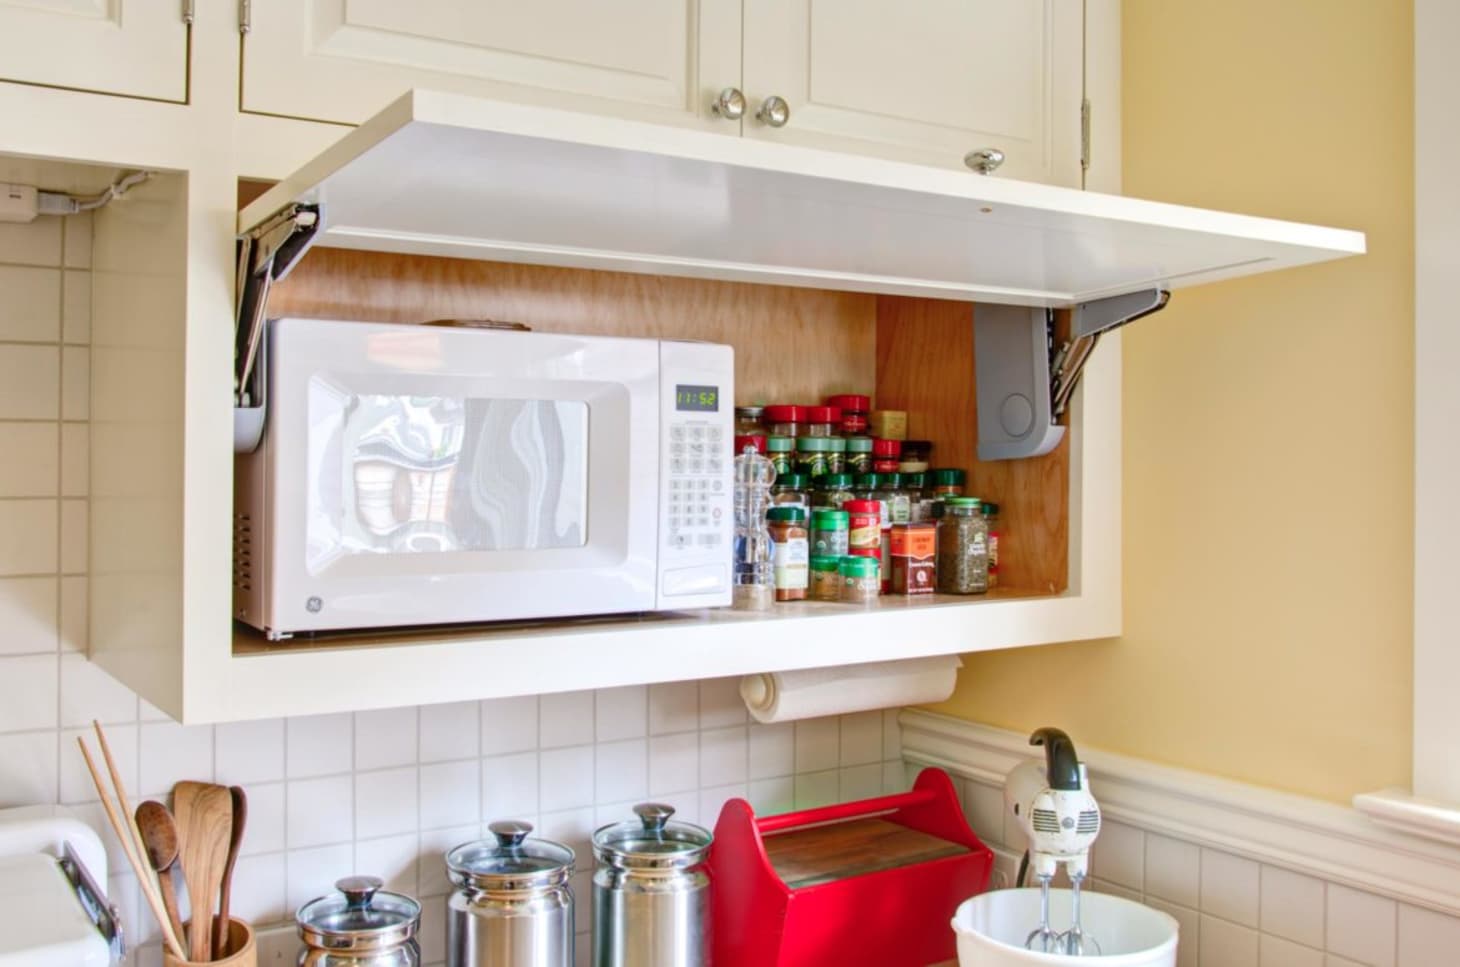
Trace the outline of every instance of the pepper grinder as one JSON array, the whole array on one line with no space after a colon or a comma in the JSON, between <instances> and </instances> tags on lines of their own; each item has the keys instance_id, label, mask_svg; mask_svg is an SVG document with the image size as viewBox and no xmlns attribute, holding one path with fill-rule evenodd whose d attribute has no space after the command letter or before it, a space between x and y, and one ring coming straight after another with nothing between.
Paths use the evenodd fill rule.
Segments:
<instances>
[{"instance_id":1,"label":"pepper grinder","mask_svg":"<svg viewBox=\"0 0 1460 967\"><path fill-rule=\"evenodd\" d=\"M770 505L770 489L776 478L774 466L754 445L748 443L734 460L734 496L735 516L733 605L737 610L768 610L774 601L774 583L771 559L772 541L766 522L766 512Z\"/></svg>"}]
</instances>

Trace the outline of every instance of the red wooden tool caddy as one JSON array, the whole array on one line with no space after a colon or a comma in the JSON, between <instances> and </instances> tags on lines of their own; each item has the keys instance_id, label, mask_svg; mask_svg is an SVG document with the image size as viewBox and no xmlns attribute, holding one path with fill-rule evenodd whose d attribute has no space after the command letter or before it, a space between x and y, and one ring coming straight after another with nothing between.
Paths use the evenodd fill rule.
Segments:
<instances>
[{"instance_id":1,"label":"red wooden tool caddy","mask_svg":"<svg viewBox=\"0 0 1460 967\"><path fill-rule=\"evenodd\" d=\"M757 819L746 800L727 801L719 817L709 861L713 883L713 948L716 967L807 967L863 965L882 967L922 967L956 957L956 941L949 923L960 902L986 889L994 857L965 822L950 778L940 769L925 769L908 793Z\"/></svg>"}]
</instances>

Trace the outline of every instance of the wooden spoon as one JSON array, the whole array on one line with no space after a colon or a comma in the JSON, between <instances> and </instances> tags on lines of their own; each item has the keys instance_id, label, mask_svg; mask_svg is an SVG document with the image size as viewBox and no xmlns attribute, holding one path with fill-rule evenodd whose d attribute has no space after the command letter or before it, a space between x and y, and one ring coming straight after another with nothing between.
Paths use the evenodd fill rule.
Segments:
<instances>
[{"instance_id":1,"label":"wooden spoon","mask_svg":"<svg viewBox=\"0 0 1460 967\"><path fill-rule=\"evenodd\" d=\"M183 933L172 869L177 860L179 851L178 832L172 815L162 803L148 800L139 804L136 810L135 817L149 863L157 873L165 910L176 936L182 937Z\"/></svg>"},{"instance_id":2,"label":"wooden spoon","mask_svg":"<svg viewBox=\"0 0 1460 967\"><path fill-rule=\"evenodd\" d=\"M218 895L225 867L232 826L232 797L227 787L183 780L173 787L173 810L179 834L183 871L191 906L191 925L189 938L189 958L193 961L209 961L212 947L213 901Z\"/></svg>"},{"instance_id":3,"label":"wooden spoon","mask_svg":"<svg viewBox=\"0 0 1460 967\"><path fill-rule=\"evenodd\" d=\"M213 956L216 961L227 955L230 936L230 905L231 885L247 817L247 798L244 790L237 785L229 787L232 808L231 821L231 833L223 875L217 919L214 926Z\"/></svg>"}]
</instances>

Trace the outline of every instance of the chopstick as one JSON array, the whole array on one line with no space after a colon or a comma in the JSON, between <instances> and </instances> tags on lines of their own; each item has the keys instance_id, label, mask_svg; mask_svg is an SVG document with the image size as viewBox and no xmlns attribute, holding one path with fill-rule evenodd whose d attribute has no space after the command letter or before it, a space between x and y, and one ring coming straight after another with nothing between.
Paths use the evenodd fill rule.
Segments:
<instances>
[{"instance_id":1,"label":"chopstick","mask_svg":"<svg viewBox=\"0 0 1460 967\"><path fill-rule=\"evenodd\" d=\"M136 831L135 820L129 815L127 821L121 820L106 790L102 779L82 736L78 736L77 741L109 822L122 845L124 853L134 871L145 900L159 924L164 942L177 960L187 962L187 955L173 930L155 885L149 875L151 866L145 862L145 850L141 847L140 833ZM118 798L125 808L126 800L125 791L100 728L97 724L96 729Z\"/></svg>"}]
</instances>

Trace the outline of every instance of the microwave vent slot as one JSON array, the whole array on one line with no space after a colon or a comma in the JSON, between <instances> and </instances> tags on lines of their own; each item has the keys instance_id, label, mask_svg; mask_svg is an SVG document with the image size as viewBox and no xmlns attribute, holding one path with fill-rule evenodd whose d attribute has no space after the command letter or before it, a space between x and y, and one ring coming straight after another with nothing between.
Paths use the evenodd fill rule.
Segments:
<instances>
[{"instance_id":1,"label":"microwave vent slot","mask_svg":"<svg viewBox=\"0 0 1460 967\"><path fill-rule=\"evenodd\" d=\"M233 537L233 582L235 587L242 590L252 590L252 525L251 516L247 514L236 514L234 518Z\"/></svg>"}]
</instances>

